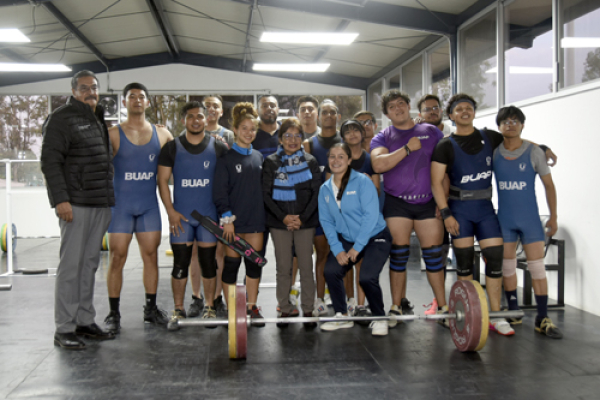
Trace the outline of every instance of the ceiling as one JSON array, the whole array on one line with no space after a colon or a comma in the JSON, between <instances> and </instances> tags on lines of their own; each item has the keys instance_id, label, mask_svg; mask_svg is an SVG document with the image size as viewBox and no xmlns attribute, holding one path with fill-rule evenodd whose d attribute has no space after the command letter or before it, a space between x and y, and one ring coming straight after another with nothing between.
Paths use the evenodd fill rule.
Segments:
<instances>
[{"instance_id":1,"label":"ceiling","mask_svg":"<svg viewBox=\"0 0 600 400\"><path fill-rule=\"evenodd\" d=\"M86 68L97 72L114 71L147 66L180 63L252 73L253 62L293 63L302 62L326 62L331 64L327 73L319 74L268 73L268 75L364 89L372 82L443 37L454 36L459 25L495 1L493 0L199 0L36 0L0 0L0 28L18 28L31 39L31 43L19 44L0 43L0 62L64 63L78 70ZM265 31L359 32L357 40L349 46L288 45L258 42L260 35ZM0 77L0 87L68 76L72 74L24 73L2 73Z\"/></svg>"}]
</instances>

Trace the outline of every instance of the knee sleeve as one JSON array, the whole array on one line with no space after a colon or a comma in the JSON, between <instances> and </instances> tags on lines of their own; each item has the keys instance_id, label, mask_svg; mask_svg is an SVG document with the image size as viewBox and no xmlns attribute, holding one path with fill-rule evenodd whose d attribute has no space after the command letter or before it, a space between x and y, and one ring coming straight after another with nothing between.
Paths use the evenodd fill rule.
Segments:
<instances>
[{"instance_id":1,"label":"knee sleeve","mask_svg":"<svg viewBox=\"0 0 600 400\"><path fill-rule=\"evenodd\" d=\"M244 262L246 270L246 276L253 279L260 279L262 274L262 268L258 266L258 264L251 261L245 258Z\"/></svg>"},{"instance_id":2,"label":"knee sleeve","mask_svg":"<svg viewBox=\"0 0 600 400\"><path fill-rule=\"evenodd\" d=\"M492 278L502 278L502 269L504 248L502 244L498 246L492 246L482 249L482 254L486 263L486 276Z\"/></svg>"},{"instance_id":3,"label":"knee sleeve","mask_svg":"<svg viewBox=\"0 0 600 400\"><path fill-rule=\"evenodd\" d=\"M216 263L216 245L211 247L198 247L198 259L201 267L202 277L206 279L211 279L216 277L217 264Z\"/></svg>"},{"instance_id":4,"label":"knee sleeve","mask_svg":"<svg viewBox=\"0 0 600 400\"><path fill-rule=\"evenodd\" d=\"M531 277L532 279L537 280L545 279L546 277L546 271L545 266L544 259L537 259L539 260L535 260L527 261L528 265L528 270L530 271Z\"/></svg>"},{"instance_id":5,"label":"knee sleeve","mask_svg":"<svg viewBox=\"0 0 600 400\"><path fill-rule=\"evenodd\" d=\"M189 267L191 260L193 247L185 244L172 244L171 247L172 247L174 262L172 273L172 277L179 280L188 278Z\"/></svg>"},{"instance_id":6,"label":"knee sleeve","mask_svg":"<svg viewBox=\"0 0 600 400\"><path fill-rule=\"evenodd\" d=\"M390 254L390 269L397 272L402 272L406 271L406 267L409 257L409 247L411 246L406 245L400 246L402 245L393 245Z\"/></svg>"},{"instance_id":7,"label":"knee sleeve","mask_svg":"<svg viewBox=\"0 0 600 400\"><path fill-rule=\"evenodd\" d=\"M437 272L441 271L444 265L442 262L443 253L442 246L438 245L439 246L434 246L427 248L422 248L422 256L424 261L426 265L426 270L429 272Z\"/></svg>"},{"instance_id":8,"label":"knee sleeve","mask_svg":"<svg viewBox=\"0 0 600 400\"><path fill-rule=\"evenodd\" d=\"M516 274L517 260L516 258L512 259L508 259L504 258L503 260L502 267L502 273L504 277L508 277L512 276Z\"/></svg>"},{"instance_id":9,"label":"knee sleeve","mask_svg":"<svg viewBox=\"0 0 600 400\"><path fill-rule=\"evenodd\" d=\"M465 277L473 274L474 255L475 255L474 247L461 248L453 247L453 250L456 258L457 270L457 275Z\"/></svg>"},{"instance_id":10,"label":"knee sleeve","mask_svg":"<svg viewBox=\"0 0 600 400\"><path fill-rule=\"evenodd\" d=\"M237 283L238 270L239 270L241 263L241 258L238 258L226 256L224 262L224 266L222 274L222 282L228 284L233 285Z\"/></svg>"}]
</instances>

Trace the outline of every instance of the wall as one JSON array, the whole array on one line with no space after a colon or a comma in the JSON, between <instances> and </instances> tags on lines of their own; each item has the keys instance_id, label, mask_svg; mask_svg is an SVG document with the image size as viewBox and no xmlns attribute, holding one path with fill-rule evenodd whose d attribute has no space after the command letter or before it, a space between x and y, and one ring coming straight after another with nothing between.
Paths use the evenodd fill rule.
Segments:
<instances>
[{"instance_id":1,"label":"wall","mask_svg":"<svg viewBox=\"0 0 600 400\"><path fill-rule=\"evenodd\" d=\"M599 258L594 249L598 244L595 240L600 237L597 233L600 229L600 217L595 197L600 194L600 189L597 185L597 178L593 178L591 169L600 149L600 132L597 127L598 98L600 100L600 86L588 86L586 91L577 93L575 89L563 93L560 97L550 96L546 99L532 103L514 103L525 112L526 120L523 137L534 142L549 145L558 156L558 163L551 171L558 195L558 221L559 229L555 237L566 241L566 266L565 303L600 316L600 293L597 288L600 277ZM475 126L496 129L495 113L477 119ZM538 202L542 214L547 213L543 186L538 182L537 188ZM553 288L555 284L554 276L549 276L549 287Z\"/></svg>"}]
</instances>

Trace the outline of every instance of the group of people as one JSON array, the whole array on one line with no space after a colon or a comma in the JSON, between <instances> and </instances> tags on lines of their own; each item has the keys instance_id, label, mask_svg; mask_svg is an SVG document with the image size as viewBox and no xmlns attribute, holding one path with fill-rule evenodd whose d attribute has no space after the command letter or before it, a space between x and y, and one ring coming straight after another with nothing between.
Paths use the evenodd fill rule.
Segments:
<instances>
[{"instance_id":1,"label":"group of people","mask_svg":"<svg viewBox=\"0 0 600 400\"><path fill-rule=\"evenodd\" d=\"M364 110L344 122L335 102L304 95L297 101L297 117L278 122L278 99L269 95L259 98L257 110L252 103L238 103L232 108L231 131L218 124L223 114L222 97L212 94L185 104L179 113L186 130L175 138L166 128L149 123L144 116L150 99L146 86L133 82L122 90L128 119L108 129L98 102L99 84L92 71L79 71L72 79L72 98L50 115L43 126L42 165L51 204L56 210L61 230L60 264L57 271L55 305L55 344L68 349L85 349L81 336L99 340L114 339L121 329L120 298L128 249L135 233L142 257L145 294L144 322L156 324L198 315L207 320L218 318L230 287L237 283L242 257L222 244L191 215L194 210L219 222L226 240L242 238L263 254L270 237L275 251L277 311L280 317L325 315L328 311L325 301L326 286L338 321L322 323L320 329L328 331L354 326L344 315L386 315L379 276L389 258L391 296L390 317L414 313L406 292L406 272L411 232L417 233L434 299L429 313L447 313L445 286L446 261L451 237L459 279L472 279L475 237L486 261L486 285L492 311L499 311L503 285L509 309L518 309L516 290L516 242L520 238L526 253L538 307L535 330L555 339L563 336L547 315L547 288L544 263L544 237L557 231L556 195L546 158L557 159L550 149L520 139L526 116L516 107L504 107L496 118L501 133L473 128L477 101L463 93L450 98L446 112L456 126L455 131L442 122L443 111L438 96L428 94L418 101L419 118L411 118L409 96L397 90L389 90L382 96L381 107L392 125L378 133L376 116ZM156 188L168 215L173 262L171 279L174 307L171 317L157 306L158 265L157 250L161 240L161 219ZM103 330L94 321L93 292L101 239L108 228L110 257L107 279L110 310ZM257 303L262 269L255 261L244 258L248 316L260 327L261 311ZM536 174L542 178L551 215L545 232L541 225L534 191ZM510 324L522 323L519 319L491 319L490 328L503 335L515 334ZM383 336L397 324L397 319L371 321L372 335ZM491 172L496 175L499 204L497 216L492 203ZM188 276L192 282L192 298L187 312L184 303ZM294 284L298 271L301 287L298 307L289 297L299 291ZM313 247L317 258L313 266ZM307 321L306 328L317 326Z\"/></svg>"}]
</instances>

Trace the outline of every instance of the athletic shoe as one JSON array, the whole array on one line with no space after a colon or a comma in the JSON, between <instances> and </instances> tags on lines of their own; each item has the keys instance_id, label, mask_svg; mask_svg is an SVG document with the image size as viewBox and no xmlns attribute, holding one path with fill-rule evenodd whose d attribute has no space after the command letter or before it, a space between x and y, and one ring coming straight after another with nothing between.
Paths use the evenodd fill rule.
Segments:
<instances>
[{"instance_id":1,"label":"athletic shoe","mask_svg":"<svg viewBox=\"0 0 600 400\"><path fill-rule=\"evenodd\" d=\"M279 328L287 328L289 325L289 323L285 322L277 322L276 325ZM287 313L280 313L278 316L278 318L289 318L291 314Z\"/></svg>"},{"instance_id":2,"label":"athletic shoe","mask_svg":"<svg viewBox=\"0 0 600 400\"><path fill-rule=\"evenodd\" d=\"M389 316L399 316L403 315L401 309L399 309L397 305L392 305L389 312L388 313ZM388 325L390 328L394 328L400 321L392 319L388 320Z\"/></svg>"},{"instance_id":3,"label":"athletic shoe","mask_svg":"<svg viewBox=\"0 0 600 400\"><path fill-rule=\"evenodd\" d=\"M86 348L85 343L81 340L72 332L66 333L54 333L54 344L68 350L82 350Z\"/></svg>"},{"instance_id":4,"label":"athletic shoe","mask_svg":"<svg viewBox=\"0 0 600 400\"><path fill-rule=\"evenodd\" d=\"M292 311L289 315L291 316L289 317L298 317L300 313L297 307L294 306L293 310ZM281 314L281 308L278 304L276 308L276 309L278 316Z\"/></svg>"},{"instance_id":5,"label":"athletic shoe","mask_svg":"<svg viewBox=\"0 0 600 400\"><path fill-rule=\"evenodd\" d=\"M350 315L354 315L355 309L357 306L357 304L355 298L350 298L347 302L347 306L348 314Z\"/></svg>"},{"instance_id":6,"label":"athletic shoe","mask_svg":"<svg viewBox=\"0 0 600 400\"><path fill-rule=\"evenodd\" d=\"M377 320L371 322L370 327L372 330L372 335L375 336L384 336L388 335L388 325L387 321L383 320Z\"/></svg>"},{"instance_id":7,"label":"athletic shoe","mask_svg":"<svg viewBox=\"0 0 600 400\"><path fill-rule=\"evenodd\" d=\"M362 305L358 305L355 309L354 316L367 318L371 315L369 311L366 306ZM361 321L356 321L359 325L364 326L369 326L370 322L367 320L359 320Z\"/></svg>"},{"instance_id":8,"label":"athletic shoe","mask_svg":"<svg viewBox=\"0 0 600 400\"><path fill-rule=\"evenodd\" d=\"M188 309L187 314L188 317L191 318L198 317L200 314L204 307L204 300L202 297L198 298L193 297L192 302Z\"/></svg>"},{"instance_id":9,"label":"athletic shoe","mask_svg":"<svg viewBox=\"0 0 600 400\"><path fill-rule=\"evenodd\" d=\"M207 305L204 309L203 312L202 319L208 321L212 320L216 320L216 309ZM205 328L213 329L217 327L217 325L205 325Z\"/></svg>"},{"instance_id":10,"label":"athletic shoe","mask_svg":"<svg viewBox=\"0 0 600 400\"><path fill-rule=\"evenodd\" d=\"M87 326L76 326L75 334L79 336L83 336L91 339L103 341L106 340L111 340L115 339L115 335L112 333L103 330L95 323Z\"/></svg>"},{"instance_id":11,"label":"athletic shoe","mask_svg":"<svg viewBox=\"0 0 600 400\"><path fill-rule=\"evenodd\" d=\"M217 318L227 318L228 316L228 312L226 304L223 300L223 299L222 295L220 295L215 298L214 303L214 309L216 310L216 314Z\"/></svg>"},{"instance_id":12,"label":"athletic shoe","mask_svg":"<svg viewBox=\"0 0 600 400\"><path fill-rule=\"evenodd\" d=\"M410 302L407 298L403 298L402 297L401 302L402 315L413 315L414 313L413 308L414 310L414 306L412 306Z\"/></svg>"},{"instance_id":13,"label":"athletic shoe","mask_svg":"<svg viewBox=\"0 0 600 400\"><path fill-rule=\"evenodd\" d=\"M264 327L266 323L262 322L259 322L260 319L264 319L261 313L260 314L260 309L255 305L253 305L251 309L247 310L247 315L249 315L252 321L252 326L259 327Z\"/></svg>"},{"instance_id":14,"label":"athletic shoe","mask_svg":"<svg viewBox=\"0 0 600 400\"><path fill-rule=\"evenodd\" d=\"M179 328L177 322L178 320L186 318L186 314L185 310L178 309L174 309L172 313L171 319L169 321L167 325L167 329L172 331L180 329Z\"/></svg>"},{"instance_id":15,"label":"athletic shoe","mask_svg":"<svg viewBox=\"0 0 600 400\"><path fill-rule=\"evenodd\" d=\"M332 306L332 302L329 289L326 286L325 291L324 300L326 305L328 306Z\"/></svg>"},{"instance_id":16,"label":"athletic shoe","mask_svg":"<svg viewBox=\"0 0 600 400\"><path fill-rule=\"evenodd\" d=\"M323 299L319 298L315 301L315 308L314 313L318 316L324 316L328 315L328 309Z\"/></svg>"},{"instance_id":17,"label":"athletic shoe","mask_svg":"<svg viewBox=\"0 0 600 400\"><path fill-rule=\"evenodd\" d=\"M144 322L147 323L159 324L163 325L167 324L169 320L166 312L162 310L155 306L151 308L144 305Z\"/></svg>"},{"instance_id":18,"label":"athletic shoe","mask_svg":"<svg viewBox=\"0 0 600 400\"><path fill-rule=\"evenodd\" d=\"M449 319L440 319L436 321L441 325L447 328L451 327L450 326L449 323ZM449 310L447 305L445 305L439 310L437 310L436 314L449 314Z\"/></svg>"},{"instance_id":19,"label":"athletic shoe","mask_svg":"<svg viewBox=\"0 0 600 400\"><path fill-rule=\"evenodd\" d=\"M510 325L518 325L522 324L523 317L507 317L506 320ZM505 308L501 311L517 311L521 309L515 310L509 310L506 308Z\"/></svg>"},{"instance_id":20,"label":"athletic shoe","mask_svg":"<svg viewBox=\"0 0 600 400\"><path fill-rule=\"evenodd\" d=\"M354 324L353 321L334 321L332 322L327 322L323 323L320 325L320 329L324 331L332 331L340 329L352 328ZM336 313L334 318L344 318L344 316L340 313Z\"/></svg>"},{"instance_id":21,"label":"athletic shoe","mask_svg":"<svg viewBox=\"0 0 600 400\"><path fill-rule=\"evenodd\" d=\"M295 305L293 306L297 307L299 303L300 290L297 286L293 285L290 291L289 298L290 304Z\"/></svg>"},{"instance_id":22,"label":"athletic shoe","mask_svg":"<svg viewBox=\"0 0 600 400\"><path fill-rule=\"evenodd\" d=\"M433 315L437 313L438 309L438 303L436 298L434 298L430 304L426 305L423 306L429 308L423 313L426 315Z\"/></svg>"},{"instance_id":23,"label":"athletic shoe","mask_svg":"<svg viewBox=\"0 0 600 400\"><path fill-rule=\"evenodd\" d=\"M314 322L304 322L303 324L306 329L312 329L316 327L318 323ZM305 312L303 316L308 318L309 317L313 317L313 313L311 312Z\"/></svg>"},{"instance_id":24,"label":"athletic shoe","mask_svg":"<svg viewBox=\"0 0 600 400\"><path fill-rule=\"evenodd\" d=\"M553 339L562 339L563 335L559 328L553 324L552 320L548 316L540 320L536 317L535 324L535 331L545 335Z\"/></svg>"},{"instance_id":25,"label":"athletic shoe","mask_svg":"<svg viewBox=\"0 0 600 400\"><path fill-rule=\"evenodd\" d=\"M106 328L107 331L113 334L118 334L120 331L121 326L120 325L120 321L121 317L119 312L117 311L110 311L108 315L104 320Z\"/></svg>"},{"instance_id":26,"label":"athletic shoe","mask_svg":"<svg viewBox=\"0 0 600 400\"><path fill-rule=\"evenodd\" d=\"M510 324L503 318L493 318L495 319L490 319L489 328L489 329L498 333L505 336L509 336L514 335L515 331L511 328Z\"/></svg>"}]
</instances>

